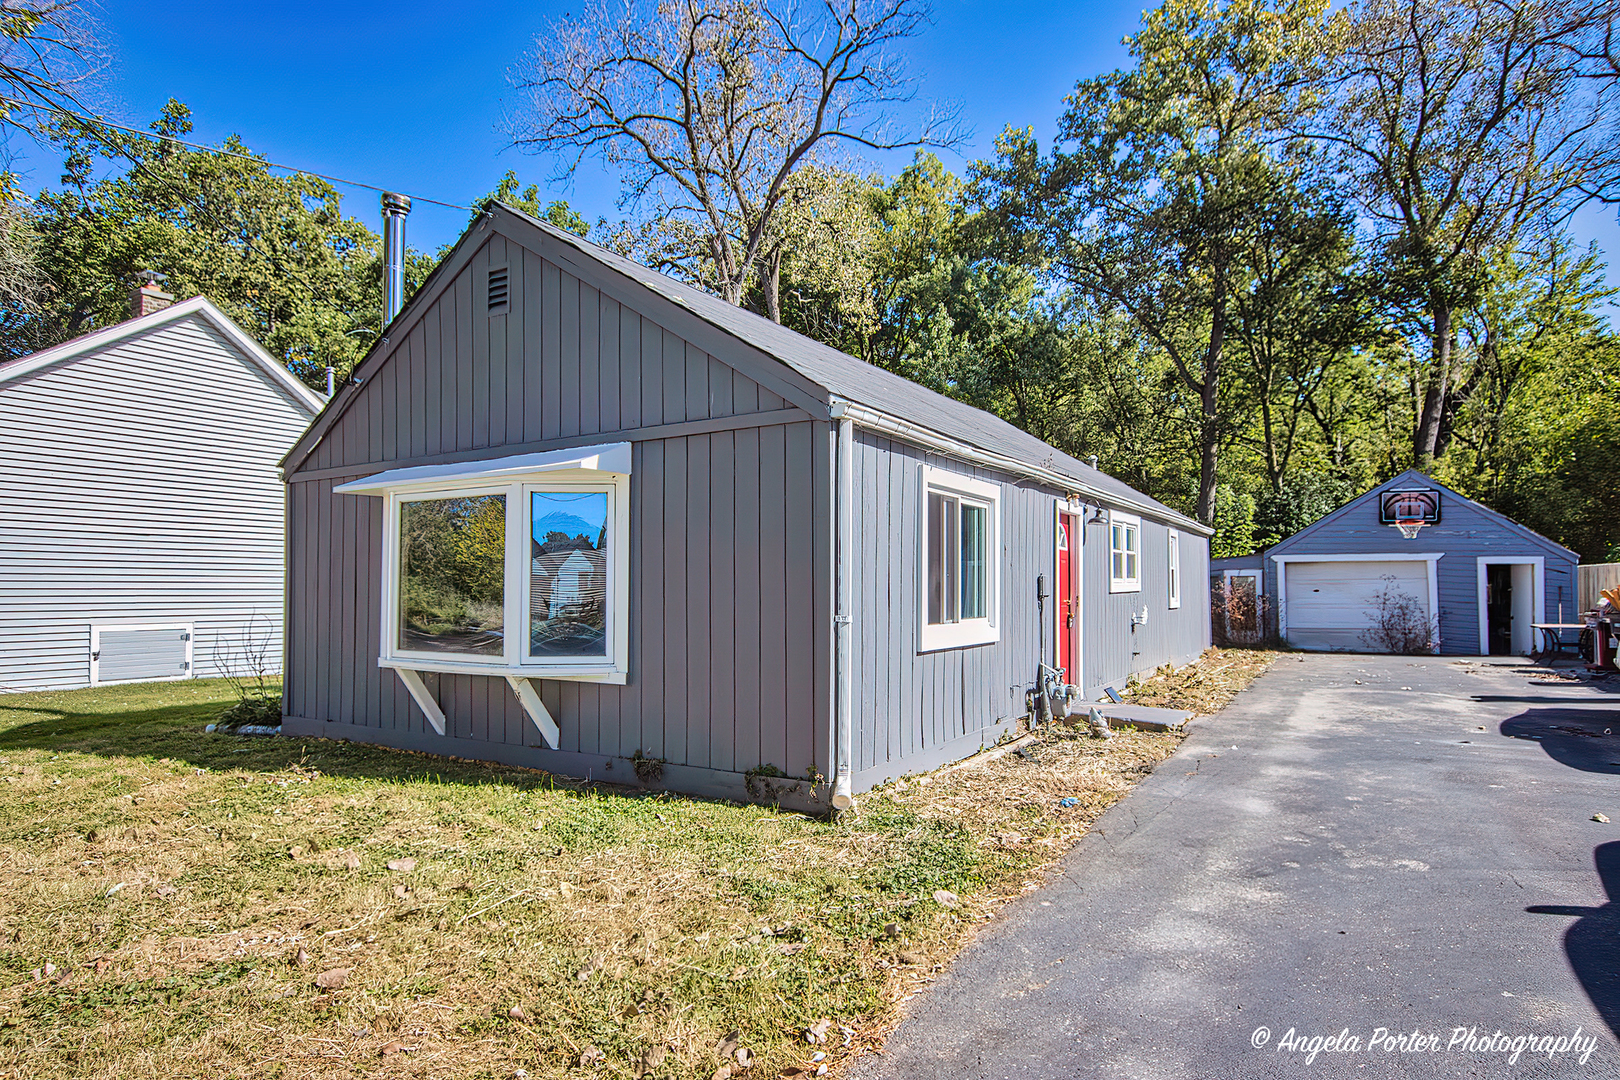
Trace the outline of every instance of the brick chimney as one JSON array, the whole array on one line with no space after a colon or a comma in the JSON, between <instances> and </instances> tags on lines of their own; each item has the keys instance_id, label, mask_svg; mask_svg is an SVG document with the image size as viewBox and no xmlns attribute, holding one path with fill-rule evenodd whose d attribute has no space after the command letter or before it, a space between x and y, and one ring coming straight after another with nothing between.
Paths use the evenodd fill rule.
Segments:
<instances>
[{"instance_id":1,"label":"brick chimney","mask_svg":"<svg viewBox=\"0 0 1620 1080\"><path fill-rule=\"evenodd\" d=\"M148 269L138 275L142 282L130 293L131 307L131 318L137 319L168 307L173 303L173 296L161 290L161 284L166 281L166 276Z\"/></svg>"}]
</instances>

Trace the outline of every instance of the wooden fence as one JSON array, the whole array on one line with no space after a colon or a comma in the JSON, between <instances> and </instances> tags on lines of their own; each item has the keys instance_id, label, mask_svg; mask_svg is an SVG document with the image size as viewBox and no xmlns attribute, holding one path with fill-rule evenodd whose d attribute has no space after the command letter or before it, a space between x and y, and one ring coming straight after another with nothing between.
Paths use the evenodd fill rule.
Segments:
<instances>
[{"instance_id":1,"label":"wooden fence","mask_svg":"<svg viewBox=\"0 0 1620 1080\"><path fill-rule=\"evenodd\" d=\"M1600 600L1600 590L1620 588L1620 563L1603 563L1605 564L1580 565L1578 569L1578 588L1579 610L1583 612L1593 610Z\"/></svg>"}]
</instances>

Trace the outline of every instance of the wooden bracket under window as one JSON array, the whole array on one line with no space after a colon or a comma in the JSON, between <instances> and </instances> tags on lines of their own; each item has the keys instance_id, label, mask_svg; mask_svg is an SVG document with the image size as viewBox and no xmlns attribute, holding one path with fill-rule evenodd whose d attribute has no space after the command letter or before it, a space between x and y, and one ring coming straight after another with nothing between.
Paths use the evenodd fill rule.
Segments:
<instances>
[{"instance_id":1,"label":"wooden bracket under window","mask_svg":"<svg viewBox=\"0 0 1620 1080\"><path fill-rule=\"evenodd\" d=\"M521 676L507 675L506 677L524 710L539 731L549 747L553 749L560 749L560 728L545 706L530 679Z\"/></svg>"},{"instance_id":2,"label":"wooden bracket under window","mask_svg":"<svg viewBox=\"0 0 1620 1080\"><path fill-rule=\"evenodd\" d=\"M396 673L426 717L428 721L441 736L446 734L446 725L444 713L432 695L428 690L418 671L404 668L396 668Z\"/></svg>"}]
</instances>

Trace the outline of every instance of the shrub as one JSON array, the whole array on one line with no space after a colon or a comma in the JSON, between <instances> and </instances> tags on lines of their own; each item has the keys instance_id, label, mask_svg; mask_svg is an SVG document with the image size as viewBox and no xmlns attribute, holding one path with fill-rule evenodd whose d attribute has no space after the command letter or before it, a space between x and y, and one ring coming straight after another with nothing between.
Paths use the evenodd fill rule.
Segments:
<instances>
[{"instance_id":1,"label":"shrub","mask_svg":"<svg viewBox=\"0 0 1620 1080\"><path fill-rule=\"evenodd\" d=\"M280 726L282 719L282 698L280 694L267 694L262 696L247 694L221 712L218 722L220 727L232 729L247 725Z\"/></svg>"},{"instance_id":2,"label":"shrub","mask_svg":"<svg viewBox=\"0 0 1620 1080\"><path fill-rule=\"evenodd\" d=\"M1362 641L1374 651L1403 655L1429 654L1435 650L1439 640L1438 625L1426 612L1421 601L1399 588L1393 576L1384 576L1386 585L1375 598L1375 607L1368 612L1373 618L1373 625L1361 635Z\"/></svg>"},{"instance_id":3,"label":"shrub","mask_svg":"<svg viewBox=\"0 0 1620 1080\"><path fill-rule=\"evenodd\" d=\"M1277 635L1273 607L1270 596L1258 596L1251 590L1236 590L1223 586L1215 586L1211 592L1212 644L1221 647L1251 647L1275 644Z\"/></svg>"}]
</instances>

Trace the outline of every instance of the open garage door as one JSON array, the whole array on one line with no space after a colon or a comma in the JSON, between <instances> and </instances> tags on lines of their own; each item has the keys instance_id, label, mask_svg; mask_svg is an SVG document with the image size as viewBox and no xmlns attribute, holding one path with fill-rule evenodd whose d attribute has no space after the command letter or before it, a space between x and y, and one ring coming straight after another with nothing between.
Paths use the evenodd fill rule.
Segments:
<instances>
[{"instance_id":1,"label":"open garage door","mask_svg":"<svg viewBox=\"0 0 1620 1080\"><path fill-rule=\"evenodd\" d=\"M1431 626L1429 562L1400 560L1382 561L1311 561L1286 562L1281 568L1284 575L1285 639L1293 646L1306 649L1360 651L1388 651L1374 631L1380 621L1381 600L1404 605L1405 616L1419 629Z\"/></svg>"}]
</instances>

